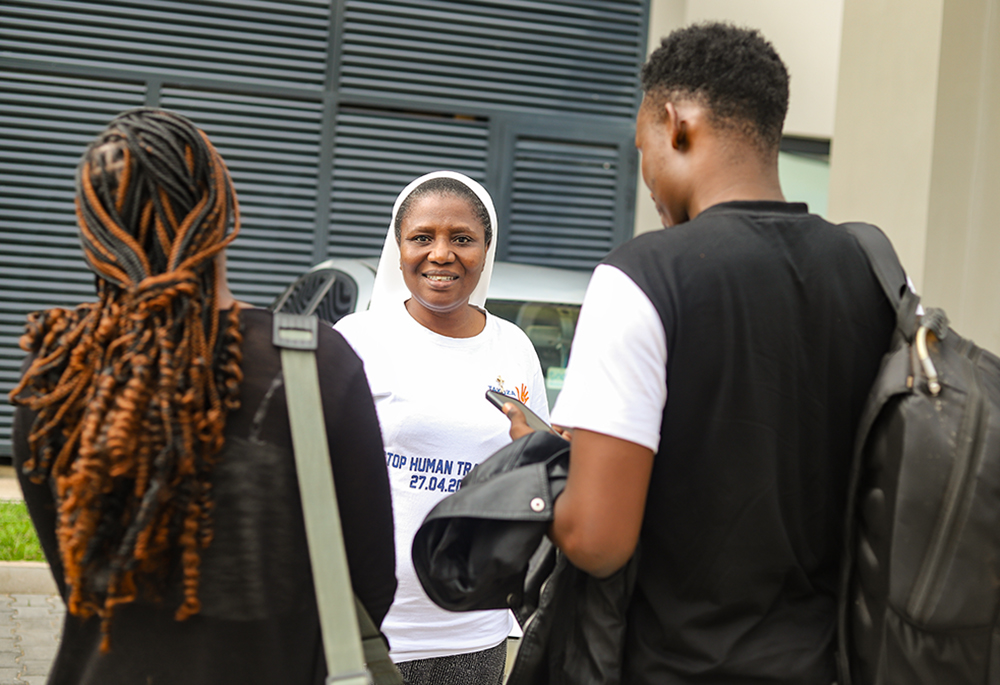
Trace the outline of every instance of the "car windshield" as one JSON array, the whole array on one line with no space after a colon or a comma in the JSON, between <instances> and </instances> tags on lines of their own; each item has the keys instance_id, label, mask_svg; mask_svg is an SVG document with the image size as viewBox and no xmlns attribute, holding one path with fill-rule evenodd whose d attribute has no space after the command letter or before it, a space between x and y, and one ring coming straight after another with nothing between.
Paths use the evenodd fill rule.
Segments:
<instances>
[{"instance_id":1,"label":"car windshield","mask_svg":"<svg viewBox=\"0 0 1000 685\"><path fill-rule=\"evenodd\" d=\"M520 327L527 335L538 355L544 377L549 408L551 410L562 387L571 348L572 341L580 310L580 305L568 305L539 302L487 300L486 308L494 315L507 320Z\"/></svg>"}]
</instances>

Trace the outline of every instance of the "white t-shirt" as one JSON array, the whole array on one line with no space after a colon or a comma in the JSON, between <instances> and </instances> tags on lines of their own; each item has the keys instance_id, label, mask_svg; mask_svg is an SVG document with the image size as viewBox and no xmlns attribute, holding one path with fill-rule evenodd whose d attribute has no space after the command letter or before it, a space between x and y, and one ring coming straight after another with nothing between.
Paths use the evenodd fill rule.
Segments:
<instances>
[{"instance_id":1,"label":"white t-shirt","mask_svg":"<svg viewBox=\"0 0 1000 685\"><path fill-rule=\"evenodd\" d=\"M399 662L479 651L499 644L510 632L514 624L509 610L450 612L437 607L425 594L413 569L411 547L416 530L433 507L448 494L457 490L461 480L473 467L510 442L508 419L484 398L490 388L519 398L543 418L549 418L544 382L537 356L528 338L516 325L488 314L484 331L472 338L450 338L436 334L413 320L401 302L397 309L357 313L340 320L335 326L363 360L382 430L393 502L398 589L381 629L390 640L392 660Z\"/></svg>"},{"instance_id":2,"label":"white t-shirt","mask_svg":"<svg viewBox=\"0 0 1000 685\"><path fill-rule=\"evenodd\" d=\"M578 321L564 384L552 414L553 423L565 427L585 429L636 443L657 451L659 445L662 416L667 397L666 363L667 359L666 338L661 319L649 298L628 276L615 267L601 264L597 267L590 281Z\"/></svg>"}]
</instances>

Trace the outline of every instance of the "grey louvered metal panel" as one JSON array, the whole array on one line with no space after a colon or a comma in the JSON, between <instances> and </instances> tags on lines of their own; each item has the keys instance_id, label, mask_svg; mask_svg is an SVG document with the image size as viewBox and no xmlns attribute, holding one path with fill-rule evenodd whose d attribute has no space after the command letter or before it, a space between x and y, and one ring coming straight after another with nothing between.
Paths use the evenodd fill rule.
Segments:
<instances>
[{"instance_id":1,"label":"grey louvered metal panel","mask_svg":"<svg viewBox=\"0 0 1000 685\"><path fill-rule=\"evenodd\" d=\"M145 92L143 85L20 73L6 73L0 77L0 398L5 398L16 383L23 355L17 344L28 312L59 306L69 307L94 298L94 276L85 266L79 246L73 200L75 168L86 145L99 133L116 113L143 104ZM0 455L9 455L12 408L4 401L0 402Z\"/></svg>"},{"instance_id":2,"label":"grey louvered metal panel","mask_svg":"<svg viewBox=\"0 0 1000 685\"><path fill-rule=\"evenodd\" d=\"M276 100L272 98L220 93L210 93L166 86L161 95L161 106L187 115L206 132L227 163L239 198L241 211L241 234L226 252L230 286L237 298L265 307L292 281L311 265L317 195L317 179L322 111L321 101Z\"/></svg>"},{"instance_id":3,"label":"grey louvered metal panel","mask_svg":"<svg viewBox=\"0 0 1000 685\"><path fill-rule=\"evenodd\" d=\"M374 95L429 99L445 111L467 111L470 106L554 113L558 112L632 118L638 102L638 68L644 56L646 3L641 0L559 2L536 0L489 2L470 0L406 0L388 3L365 0L346 0L339 87L343 97Z\"/></svg>"},{"instance_id":4,"label":"grey louvered metal panel","mask_svg":"<svg viewBox=\"0 0 1000 685\"><path fill-rule=\"evenodd\" d=\"M329 251L332 256L378 256L381 251L396 196L414 178L431 171L446 169L462 172L480 182L485 181L487 162L488 130L485 122L438 117L420 117L376 111L348 110L338 114L335 133Z\"/></svg>"},{"instance_id":5,"label":"grey louvered metal panel","mask_svg":"<svg viewBox=\"0 0 1000 685\"><path fill-rule=\"evenodd\" d=\"M616 188L618 173L618 151L616 147L527 138L520 138L516 141L507 260L518 262L572 268L592 268L614 246Z\"/></svg>"},{"instance_id":6,"label":"grey louvered metal panel","mask_svg":"<svg viewBox=\"0 0 1000 685\"><path fill-rule=\"evenodd\" d=\"M4 56L88 68L111 68L170 77L187 76L220 79L232 84L282 86L322 89L325 82L331 0L297 0L289 3L266 0L157 0L118 0L110 2L84 2L77 0L5 0L0 5L0 49Z\"/></svg>"},{"instance_id":7,"label":"grey louvered metal panel","mask_svg":"<svg viewBox=\"0 0 1000 685\"><path fill-rule=\"evenodd\" d=\"M90 298L93 278L82 268L72 214L72 170L83 146L118 111L148 102L184 110L208 131L230 163L245 210L245 232L229 253L236 291L241 297L264 304L326 248L334 255L371 256L379 254L394 195L415 176L436 168L453 168L492 182L502 218L514 227L509 258L559 265L589 266L608 248L611 199L617 187L618 240L625 234L622 205L631 201L634 164L619 139L638 105L637 70L643 57L648 0L495 0L403 0L395 3L364 0L158 0L0 0L0 299L0 393L13 381L21 354L14 348L26 311ZM585 141L618 141L618 153L612 160L557 163L530 151L522 139L515 154L512 136L525 133L538 141L567 137ZM0 455L9 454L9 414L0 402ZM204 94L217 88L244 93L244 97ZM148 94L143 85L109 83L113 80L149 82ZM43 71L68 77L25 75L22 71ZM477 121L450 117L450 113L476 115ZM345 20L333 32L331 15ZM561 177L576 179L567 185L554 182Z\"/></svg>"}]
</instances>

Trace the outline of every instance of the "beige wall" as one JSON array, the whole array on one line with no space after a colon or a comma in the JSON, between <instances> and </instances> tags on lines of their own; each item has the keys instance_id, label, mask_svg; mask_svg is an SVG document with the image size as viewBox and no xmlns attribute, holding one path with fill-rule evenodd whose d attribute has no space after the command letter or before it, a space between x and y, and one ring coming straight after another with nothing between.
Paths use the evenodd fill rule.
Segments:
<instances>
[{"instance_id":1,"label":"beige wall","mask_svg":"<svg viewBox=\"0 0 1000 685\"><path fill-rule=\"evenodd\" d=\"M775 47L790 72L790 102L784 130L786 134L829 139L832 135L839 55L843 0L688 0L685 23L709 20L723 20L758 29Z\"/></svg>"},{"instance_id":2,"label":"beige wall","mask_svg":"<svg viewBox=\"0 0 1000 685\"><path fill-rule=\"evenodd\" d=\"M683 24L706 19L722 19L759 28L775 45L792 73L790 110L785 133L832 138L828 217L835 221L864 220L881 225L893 241L926 306L945 307L957 331L1000 353L1000 0L651 0L649 48L656 48L660 37ZM641 180L637 192L636 232L658 228L658 219Z\"/></svg>"},{"instance_id":3,"label":"beige wall","mask_svg":"<svg viewBox=\"0 0 1000 685\"><path fill-rule=\"evenodd\" d=\"M649 44L650 51L658 46L660 39L674 29L687 24L702 21L719 20L759 29L774 45L789 69L791 76L789 110L785 126L787 134L829 139L832 135L839 55L841 24L844 0L651 0Z\"/></svg>"},{"instance_id":4,"label":"beige wall","mask_svg":"<svg viewBox=\"0 0 1000 685\"><path fill-rule=\"evenodd\" d=\"M650 52L658 46L661 38L674 29L693 22L709 20L722 20L759 29L774 45L788 67L791 75L789 111L785 127L786 134L829 139L833 133L843 0L651 0L648 45ZM659 228L659 220L649 198L648 191L640 178L637 185L636 233Z\"/></svg>"},{"instance_id":5,"label":"beige wall","mask_svg":"<svg viewBox=\"0 0 1000 685\"><path fill-rule=\"evenodd\" d=\"M660 39L674 29L685 25L687 0L650 0L650 9L649 28L647 46L647 54L653 51L660 44ZM637 191L635 215L635 235L660 228L661 224L653 203L649 195L649 191L644 183L640 173L637 178Z\"/></svg>"},{"instance_id":6,"label":"beige wall","mask_svg":"<svg viewBox=\"0 0 1000 685\"><path fill-rule=\"evenodd\" d=\"M830 218L835 221L865 220L883 227L897 245L900 257L914 281L920 286L925 248L924 236L913 236L907 240L898 240L906 227L926 224L934 127L943 0L890 0L876 3L859 0L846 0L841 72L835 134L831 147Z\"/></svg>"},{"instance_id":7,"label":"beige wall","mask_svg":"<svg viewBox=\"0 0 1000 685\"><path fill-rule=\"evenodd\" d=\"M842 57L832 150L829 209L832 221L861 219L877 223L889 235L926 305L944 307L958 331L997 352L1000 348L1000 181L1000 0L845 0Z\"/></svg>"}]
</instances>

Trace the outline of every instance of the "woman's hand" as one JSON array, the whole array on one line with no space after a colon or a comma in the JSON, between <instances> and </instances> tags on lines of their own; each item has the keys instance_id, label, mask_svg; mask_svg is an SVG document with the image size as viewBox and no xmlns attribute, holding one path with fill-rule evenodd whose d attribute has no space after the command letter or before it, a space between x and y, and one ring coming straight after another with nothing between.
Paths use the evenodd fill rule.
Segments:
<instances>
[{"instance_id":1,"label":"woman's hand","mask_svg":"<svg viewBox=\"0 0 1000 685\"><path fill-rule=\"evenodd\" d=\"M511 422L510 435L512 440L516 440L521 437L535 431L528 425L523 413L517 406L512 403L506 403L502 406L502 410L507 416ZM553 432L569 442L572 438L572 431L557 426L553 426Z\"/></svg>"}]
</instances>

